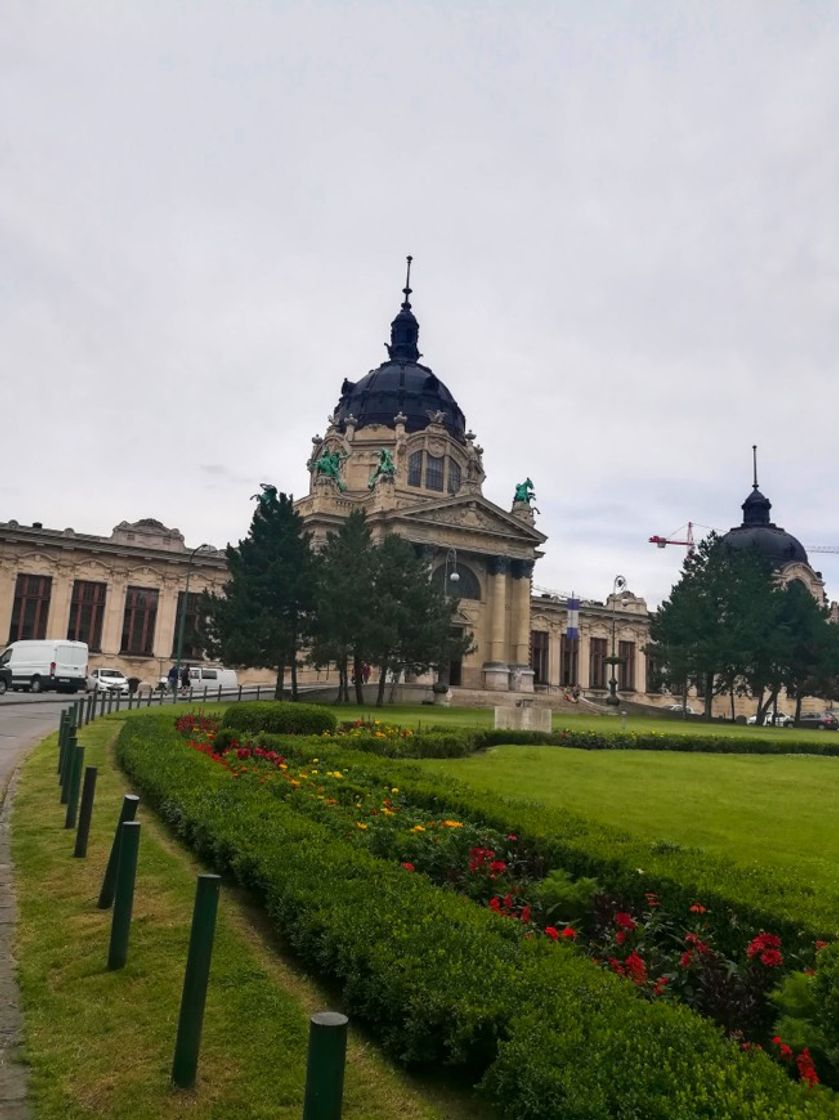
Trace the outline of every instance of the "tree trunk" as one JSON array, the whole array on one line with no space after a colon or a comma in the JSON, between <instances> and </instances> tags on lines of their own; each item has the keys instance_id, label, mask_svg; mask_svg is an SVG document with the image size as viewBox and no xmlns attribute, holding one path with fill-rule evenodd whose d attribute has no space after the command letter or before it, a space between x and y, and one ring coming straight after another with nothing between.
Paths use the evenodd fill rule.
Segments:
<instances>
[{"instance_id":1,"label":"tree trunk","mask_svg":"<svg viewBox=\"0 0 839 1120\"><path fill-rule=\"evenodd\" d=\"M338 686L336 702L338 705L349 700L347 658L345 657L338 662Z\"/></svg>"},{"instance_id":2,"label":"tree trunk","mask_svg":"<svg viewBox=\"0 0 839 1120\"><path fill-rule=\"evenodd\" d=\"M385 661L380 671L376 704L377 707L383 707L387 678L387 661Z\"/></svg>"},{"instance_id":3,"label":"tree trunk","mask_svg":"<svg viewBox=\"0 0 839 1120\"><path fill-rule=\"evenodd\" d=\"M712 710L714 690L714 683L715 675L712 671L705 674L706 683L705 688L705 703L704 718L707 722L712 720Z\"/></svg>"},{"instance_id":4,"label":"tree trunk","mask_svg":"<svg viewBox=\"0 0 839 1120\"><path fill-rule=\"evenodd\" d=\"M291 667L291 676L292 700L296 702L299 698L298 692L297 669L297 664L296 651L292 654Z\"/></svg>"},{"instance_id":5,"label":"tree trunk","mask_svg":"<svg viewBox=\"0 0 839 1120\"><path fill-rule=\"evenodd\" d=\"M734 722L736 718L735 693L733 685L730 690L731 721Z\"/></svg>"},{"instance_id":6,"label":"tree trunk","mask_svg":"<svg viewBox=\"0 0 839 1120\"><path fill-rule=\"evenodd\" d=\"M353 671L355 687L356 701L359 706L364 705L363 680L363 662L361 657L355 653L353 660Z\"/></svg>"},{"instance_id":7,"label":"tree trunk","mask_svg":"<svg viewBox=\"0 0 839 1120\"><path fill-rule=\"evenodd\" d=\"M282 700L283 696L284 684L285 664L280 664L277 669L277 676L275 686L274 700Z\"/></svg>"},{"instance_id":8,"label":"tree trunk","mask_svg":"<svg viewBox=\"0 0 839 1120\"><path fill-rule=\"evenodd\" d=\"M794 720L796 726L798 726L800 719L803 696L800 690L796 697L796 702Z\"/></svg>"}]
</instances>

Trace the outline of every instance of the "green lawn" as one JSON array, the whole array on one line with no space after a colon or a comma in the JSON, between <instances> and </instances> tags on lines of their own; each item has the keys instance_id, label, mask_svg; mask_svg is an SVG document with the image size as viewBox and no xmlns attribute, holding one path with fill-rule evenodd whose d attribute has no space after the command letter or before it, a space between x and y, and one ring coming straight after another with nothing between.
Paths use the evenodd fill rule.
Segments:
<instances>
[{"instance_id":1,"label":"green lawn","mask_svg":"<svg viewBox=\"0 0 839 1120\"><path fill-rule=\"evenodd\" d=\"M640 751L585 751L562 747L498 747L462 760L423 760L419 765L440 774L449 775L476 788L506 797L568 810L587 819L614 827L646 841L667 840L732 859L737 864L780 868L812 884L834 902L839 926L839 759L798 756L722 755Z\"/></svg>"}]
</instances>

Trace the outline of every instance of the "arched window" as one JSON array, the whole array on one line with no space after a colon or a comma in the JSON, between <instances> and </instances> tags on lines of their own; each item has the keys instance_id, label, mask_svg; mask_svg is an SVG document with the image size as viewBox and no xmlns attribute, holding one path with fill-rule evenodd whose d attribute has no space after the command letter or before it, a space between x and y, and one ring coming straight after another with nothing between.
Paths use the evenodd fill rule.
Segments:
<instances>
[{"instance_id":1,"label":"arched window","mask_svg":"<svg viewBox=\"0 0 839 1120\"><path fill-rule=\"evenodd\" d=\"M414 452L409 456L408 465L408 485L418 487L422 485L422 466L423 454L422 449Z\"/></svg>"},{"instance_id":2,"label":"arched window","mask_svg":"<svg viewBox=\"0 0 839 1120\"><path fill-rule=\"evenodd\" d=\"M436 568L432 576L432 582L452 598L476 600L480 601L481 597L480 583L474 572L468 567L458 562L456 566L451 561L448 565L444 564ZM451 576L455 571L460 578L456 581L451 580ZM449 580L446 586L446 576Z\"/></svg>"},{"instance_id":3,"label":"arched window","mask_svg":"<svg viewBox=\"0 0 839 1120\"><path fill-rule=\"evenodd\" d=\"M426 457L426 488L430 490L438 491L442 492L444 488L444 456L434 456L429 453Z\"/></svg>"},{"instance_id":4,"label":"arched window","mask_svg":"<svg viewBox=\"0 0 839 1120\"><path fill-rule=\"evenodd\" d=\"M449 458L448 471L448 492L453 495L459 491L461 484L461 471L460 466L456 460Z\"/></svg>"}]
</instances>

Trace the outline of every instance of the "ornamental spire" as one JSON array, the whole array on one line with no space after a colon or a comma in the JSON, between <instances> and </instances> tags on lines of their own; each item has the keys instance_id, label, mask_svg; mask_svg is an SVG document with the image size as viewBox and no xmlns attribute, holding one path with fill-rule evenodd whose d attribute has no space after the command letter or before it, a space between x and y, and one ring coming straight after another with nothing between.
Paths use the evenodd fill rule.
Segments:
<instances>
[{"instance_id":1,"label":"ornamental spire","mask_svg":"<svg viewBox=\"0 0 839 1120\"><path fill-rule=\"evenodd\" d=\"M757 466L757 459L756 457L757 445L753 445L752 449L753 451L753 489L758 491Z\"/></svg>"},{"instance_id":2,"label":"ornamental spire","mask_svg":"<svg viewBox=\"0 0 839 1120\"><path fill-rule=\"evenodd\" d=\"M403 364L417 362L421 356L417 346L418 340L419 325L411 309L410 296L412 292L410 285L410 272L413 258L408 254L407 259L406 285L402 290L405 298L397 315L391 323L391 343L386 345L391 361Z\"/></svg>"}]
</instances>

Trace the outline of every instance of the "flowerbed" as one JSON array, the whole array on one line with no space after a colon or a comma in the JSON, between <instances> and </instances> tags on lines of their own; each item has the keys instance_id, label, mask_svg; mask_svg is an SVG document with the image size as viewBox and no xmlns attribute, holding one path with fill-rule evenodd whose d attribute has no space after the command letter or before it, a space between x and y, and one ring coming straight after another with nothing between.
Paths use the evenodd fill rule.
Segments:
<instances>
[{"instance_id":1,"label":"flowerbed","mask_svg":"<svg viewBox=\"0 0 839 1120\"><path fill-rule=\"evenodd\" d=\"M166 716L143 717L125 723L117 749L122 763L172 826L204 855L261 893L276 923L302 958L342 984L349 1010L373 1025L386 1047L406 1061L446 1061L484 1075L483 1090L506 1116L518 1120L606 1120L613 1117L817 1118L838 1116L832 1094L794 1084L760 1052L742 1053L721 1039L715 1028L683 1007L637 999L633 985L592 964L568 946L553 944L549 936L522 937L522 922L507 920L391 860L377 857L365 840L372 828L342 831L299 810L300 792L312 778L312 759L299 787L290 786L290 762L254 756L214 762L202 749L188 750ZM464 835L465 821L442 817L435 834L448 837ZM349 788L354 778L330 765L334 788ZM474 854L482 877L490 878L494 860ZM346 797L327 807L325 795L318 812L346 811ZM236 778L229 768L245 765Z\"/></svg>"}]
</instances>

